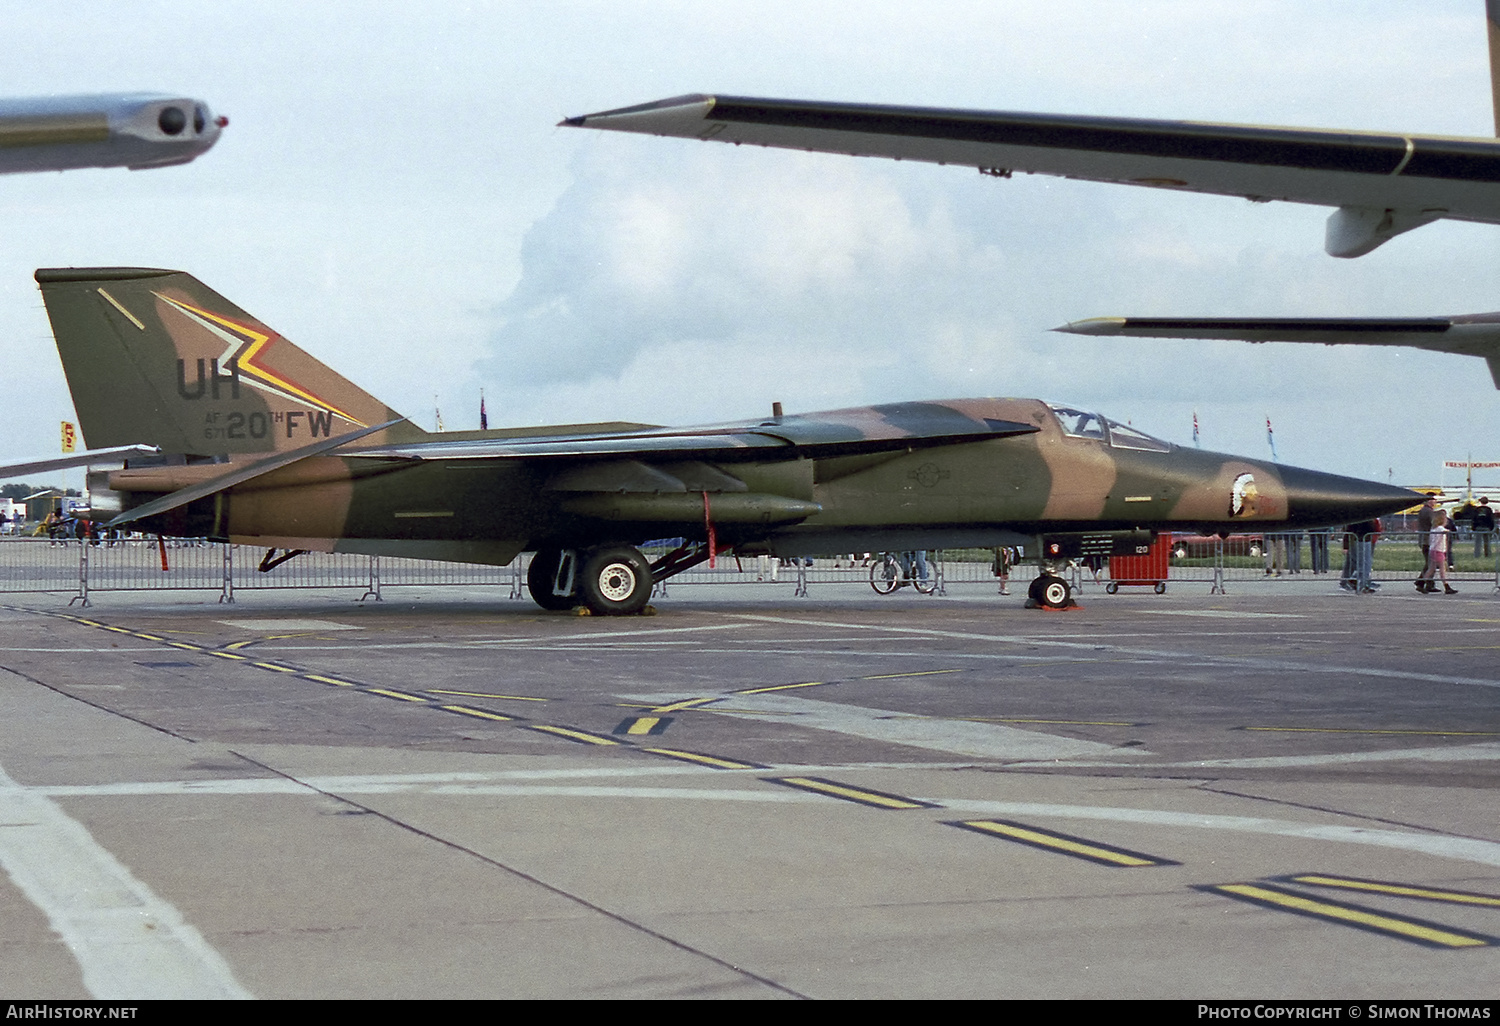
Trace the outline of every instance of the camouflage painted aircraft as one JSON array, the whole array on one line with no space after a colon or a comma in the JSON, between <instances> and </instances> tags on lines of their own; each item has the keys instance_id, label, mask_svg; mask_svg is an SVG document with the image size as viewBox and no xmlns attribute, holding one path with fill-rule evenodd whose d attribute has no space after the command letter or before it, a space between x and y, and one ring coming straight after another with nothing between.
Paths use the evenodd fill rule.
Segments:
<instances>
[{"instance_id":1,"label":"camouflage painted aircraft","mask_svg":"<svg viewBox=\"0 0 1500 1026\"><path fill-rule=\"evenodd\" d=\"M203 101L190 98L142 94L110 94L106 95L0 99L0 174L122 166L135 170L189 163L213 146L228 123L227 118L214 116Z\"/></svg>"},{"instance_id":2,"label":"camouflage painted aircraft","mask_svg":"<svg viewBox=\"0 0 1500 1026\"><path fill-rule=\"evenodd\" d=\"M1373 132L860 104L693 94L566 119L562 125L810 151L977 167L982 173L1008 179L1015 172L1242 197L1257 202L1276 200L1335 207L1326 225L1325 249L1331 256L1361 257L1397 235L1442 218L1500 224L1500 140ZM1500 132L1500 0L1485 0L1497 136Z\"/></svg>"},{"instance_id":3,"label":"camouflage painted aircraft","mask_svg":"<svg viewBox=\"0 0 1500 1026\"><path fill-rule=\"evenodd\" d=\"M270 550L315 550L409 556L500 565L530 550L529 591L545 609L583 606L604 615L639 611L658 582L720 552L784 555L1023 545L1047 568L1030 595L1041 605L1062 606L1071 600L1057 564L1076 555L1141 552L1159 531L1231 532L1344 523L1411 506L1415 494L1400 488L1178 447L1089 412L1022 398L903 403L811 414L691 428L616 423L428 434L184 272L139 268L92 268L36 271L85 439L96 446L157 448L90 476L91 519L161 534L208 537ZM645 539L686 538L682 547L650 563L638 548ZM83 465L100 457L83 454L49 463Z\"/></svg>"}]
</instances>

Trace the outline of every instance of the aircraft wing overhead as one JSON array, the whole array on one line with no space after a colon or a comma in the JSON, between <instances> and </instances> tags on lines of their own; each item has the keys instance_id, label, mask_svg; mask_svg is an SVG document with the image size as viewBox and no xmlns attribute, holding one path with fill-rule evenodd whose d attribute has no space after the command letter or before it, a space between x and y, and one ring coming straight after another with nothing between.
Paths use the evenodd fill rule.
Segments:
<instances>
[{"instance_id":1,"label":"aircraft wing overhead","mask_svg":"<svg viewBox=\"0 0 1500 1026\"><path fill-rule=\"evenodd\" d=\"M1052 330L1082 335L1238 340L1253 342L1300 342L1305 343L1401 346L1486 358L1496 385L1500 389L1500 312L1457 316L1416 318L1172 318L1102 317L1073 322Z\"/></svg>"},{"instance_id":2,"label":"aircraft wing overhead","mask_svg":"<svg viewBox=\"0 0 1500 1026\"><path fill-rule=\"evenodd\" d=\"M562 125L803 150L973 166L1006 178L1014 171L1236 196L1256 201L1280 200L1339 207L1329 220L1325 245L1331 255L1351 258L1368 252L1397 234L1440 218L1500 223L1500 140L1176 121L839 103L695 94L563 120Z\"/></svg>"},{"instance_id":3,"label":"aircraft wing overhead","mask_svg":"<svg viewBox=\"0 0 1500 1026\"><path fill-rule=\"evenodd\" d=\"M205 101L189 97L151 94L122 93L79 96L49 96L0 99L0 174L21 173L103 167L126 167L137 170L189 163L214 145L229 119L213 115Z\"/></svg>"},{"instance_id":4,"label":"aircraft wing overhead","mask_svg":"<svg viewBox=\"0 0 1500 1026\"><path fill-rule=\"evenodd\" d=\"M434 441L347 451L339 455L404 459L482 461L500 459L641 457L658 456L674 458L700 457L723 461L837 456L901 450L995 439L1037 432L1036 424L997 420L964 413L962 402L894 404L804 417L793 416L759 422L682 429L664 428L608 434L533 436L444 442Z\"/></svg>"}]
</instances>

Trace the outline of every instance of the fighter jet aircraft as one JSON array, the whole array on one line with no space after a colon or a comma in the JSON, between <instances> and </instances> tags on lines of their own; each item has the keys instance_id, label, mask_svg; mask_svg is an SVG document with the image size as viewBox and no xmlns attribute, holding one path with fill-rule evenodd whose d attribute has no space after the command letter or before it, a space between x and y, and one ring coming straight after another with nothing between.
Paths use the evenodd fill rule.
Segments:
<instances>
[{"instance_id":1,"label":"fighter jet aircraft","mask_svg":"<svg viewBox=\"0 0 1500 1026\"><path fill-rule=\"evenodd\" d=\"M228 119L213 115L204 101L190 98L142 94L109 94L105 95L0 99L0 174L123 166L135 170L187 163L213 147Z\"/></svg>"},{"instance_id":2,"label":"fighter jet aircraft","mask_svg":"<svg viewBox=\"0 0 1500 1026\"><path fill-rule=\"evenodd\" d=\"M1373 132L826 102L693 94L566 119L562 125L832 153L971 166L1004 179L1017 172L1244 197L1253 201L1282 200L1337 208L1327 221L1324 249L1333 257L1363 256L1395 236L1441 218L1500 224L1500 140ZM1500 135L1500 78L1496 74L1496 55L1500 42L1500 0L1486 0L1498 131Z\"/></svg>"},{"instance_id":3,"label":"fighter jet aircraft","mask_svg":"<svg viewBox=\"0 0 1500 1026\"><path fill-rule=\"evenodd\" d=\"M618 423L428 434L186 273L148 268L91 268L36 271L85 439L92 445L156 447L90 476L91 519L157 533L218 539L275 550L343 551L503 565L525 550L536 552L528 576L532 597L546 609L583 605L600 614L632 613L645 605L653 584L723 551L791 556L837 552L1024 545L1047 569L1031 591L1039 605L1066 606L1070 588L1054 569L1070 556L1144 551L1155 532L1269 530L1355 521L1413 505L1415 493L1384 485L1175 446L1094 413L1028 399L975 399L903 403L819 413L690 428ZM638 548L648 538L685 537L686 544L651 563ZM101 453L73 456L72 465L100 462Z\"/></svg>"}]
</instances>

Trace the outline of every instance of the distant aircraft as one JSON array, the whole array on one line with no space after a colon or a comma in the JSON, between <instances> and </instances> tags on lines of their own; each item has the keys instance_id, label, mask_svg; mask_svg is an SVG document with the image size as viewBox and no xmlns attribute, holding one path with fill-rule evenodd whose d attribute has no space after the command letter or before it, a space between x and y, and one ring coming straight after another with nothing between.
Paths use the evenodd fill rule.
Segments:
<instances>
[{"instance_id":1,"label":"distant aircraft","mask_svg":"<svg viewBox=\"0 0 1500 1026\"><path fill-rule=\"evenodd\" d=\"M1235 196L1258 202L1277 200L1337 207L1326 223L1325 249L1331 256L1349 258L1364 255L1395 236L1441 218L1500 224L1500 140L1375 132L858 104L694 94L567 119L561 125L831 153L975 166L983 173L1006 178L1017 172ZM1495 75L1500 41L1500 0L1486 0L1493 89L1500 136L1500 76Z\"/></svg>"},{"instance_id":2,"label":"distant aircraft","mask_svg":"<svg viewBox=\"0 0 1500 1026\"><path fill-rule=\"evenodd\" d=\"M0 174L122 166L136 170L188 163L212 147L229 120L213 114L202 100L150 94L108 94L104 95L0 99Z\"/></svg>"},{"instance_id":3,"label":"distant aircraft","mask_svg":"<svg viewBox=\"0 0 1500 1026\"><path fill-rule=\"evenodd\" d=\"M503 565L523 551L535 551L528 582L533 599L549 610L581 604L600 615L638 612L654 584L722 552L783 555L1025 545L1045 568L1030 596L1042 605L1066 605L1070 589L1055 569L1070 556L1142 551L1156 532L1258 530L1351 522L1413 505L1413 493L1391 486L1178 447L1092 413L1025 399L974 399L877 406L692 428L616 423L428 434L186 273L146 268L87 268L36 271L83 433L93 445L155 447L161 454L130 457L122 469L90 474L91 519L162 534L220 539L275 550L342 551ZM683 547L650 563L638 548L646 539L687 538ZM49 461L48 466L100 464L103 452Z\"/></svg>"}]
</instances>

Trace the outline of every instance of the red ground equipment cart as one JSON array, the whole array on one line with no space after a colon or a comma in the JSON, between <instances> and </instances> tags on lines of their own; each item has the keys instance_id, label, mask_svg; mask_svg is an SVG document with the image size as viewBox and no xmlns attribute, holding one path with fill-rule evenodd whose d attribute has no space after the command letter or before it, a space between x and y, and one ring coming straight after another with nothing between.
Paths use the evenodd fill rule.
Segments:
<instances>
[{"instance_id":1,"label":"red ground equipment cart","mask_svg":"<svg viewBox=\"0 0 1500 1026\"><path fill-rule=\"evenodd\" d=\"M1109 560L1109 580L1105 590L1111 594L1116 593L1120 586L1152 586L1157 594L1165 593L1171 549L1171 535L1163 534L1153 539L1146 553L1133 555L1110 555Z\"/></svg>"}]
</instances>

